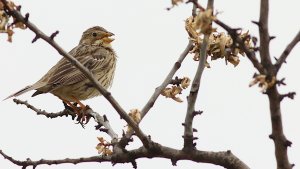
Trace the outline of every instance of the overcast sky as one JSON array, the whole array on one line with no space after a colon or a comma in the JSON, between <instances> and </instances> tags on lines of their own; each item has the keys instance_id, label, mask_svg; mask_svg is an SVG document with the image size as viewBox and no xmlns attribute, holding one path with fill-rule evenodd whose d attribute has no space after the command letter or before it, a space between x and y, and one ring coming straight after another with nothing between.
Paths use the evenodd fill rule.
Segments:
<instances>
[{"instance_id":1,"label":"overcast sky","mask_svg":"<svg viewBox=\"0 0 300 169\"><path fill-rule=\"evenodd\" d=\"M78 44L82 32L89 27L99 25L114 33L116 39L112 44L118 55L118 60L114 83L110 91L124 109L128 111L133 108L141 109L145 104L157 86L161 83L188 42L187 34L184 28L184 20L191 15L191 5L182 4L170 11L164 10L171 5L169 0L126 0L88 0L84 1L38 0L14 1L22 6L22 13L29 12L31 21L49 35L57 30L61 31L55 39L67 52ZM195 118L194 127L199 131L194 135L199 138L197 145L198 150L215 151L231 150L234 154L252 168L276 168L273 141L268 138L271 130L268 101L266 95L261 94L257 86L249 88L248 84L256 71L246 57L241 57L241 63L235 68L231 65L226 66L224 60L211 61L211 68L204 71L202 83L197 101L196 108L204 111L203 115ZM109 139L105 134L94 130L92 120L84 129L69 118L48 119L37 115L32 111L23 106L14 104L12 100L0 101L1 110L0 127L0 148L9 155L19 160L30 158L34 160L85 157L97 155L95 147L98 142L97 137L103 136ZM0 98L4 98L24 87L35 82L49 70L61 57L51 46L41 40L31 44L34 34L28 30L17 30L13 37L13 43L6 42L6 35L0 34L0 60L1 83L0 90ZM185 99L189 92L189 88L180 96L185 102L179 103L160 97L154 106L140 125L143 131L155 141L170 147L181 149L183 142L183 128L181 124L184 120L187 103ZM299 20L299 8L300 2L295 0L271 1L270 12L270 34L277 37L271 43L271 56L279 56L286 46L300 29ZM215 0L215 10L222 12L217 17L229 25L249 30L251 34L257 36L258 29L250 20L258 20L259 6L259 1L235 0ZM287 99L282 102L282 110L284 129L287 138L293 142L288 154L291 163L295 163L298 169L300 165L299 104L299 95L292 101ZM300 91L299 71L300 53L299 44L292 52L283 66L278 77L286 79L287 86L280 87L280 92ZM170 160L160 159L137 159L138 168L147 169L156 167L168 169L199 168L213 169L222 168L217 166L183 161L178 162L177 167L173 167ZM83 102L89 105L97 112L107 115L115 131L121 135L125 125L113 108L102 96ZM32 98L30 92L18 98L27 101L38 108L44 109L49 112L56 112L64 109L60 100L50 94L42 95ZM76 165L70 164L54 166L39 166L40 169L63 169L67 168L80 169L112 168L110 163L89 163ZM193 77L198 64L189 55L176 75L180 77L184 76ZM20 169L14 165L0 156L0 169ZM118 164L113 168L132 168L131 164ZM136 144L129 146L132 148L140 146L140 142L135 138ZM206 1L201 0L201 4L206 7Z\"/></svg>"}]
</instances>

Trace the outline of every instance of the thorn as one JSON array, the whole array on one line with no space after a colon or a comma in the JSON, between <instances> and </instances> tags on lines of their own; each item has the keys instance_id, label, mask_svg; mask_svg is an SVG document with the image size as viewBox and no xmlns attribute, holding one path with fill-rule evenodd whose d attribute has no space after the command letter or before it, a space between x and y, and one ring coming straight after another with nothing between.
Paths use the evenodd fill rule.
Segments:
<instances>
[{"instance_id":1,"label":"thorn","mask_svg":"<svg viewBox=\"0 0 300 169\"><path fill-rule=\"evenodd\" d=\"M270 36L269 38L269 42L270 41L276 38L276 36Z\"/></svg>"},{"instance_id":2,"label":"thorn","mask_svg":"<svg viewBox=\"0 0 300 169\"><path fill-rule=\"evenodd\" d=\"M171 158L171 162L173 166L177 166L177 160L173 158Z\"/></svg>"},{"instance_id":3,"label":"thorn","mask_svg":"<svg viewBox=\"0 0 300 169\"><path fill-rule=\"evenodd\" d=\"M197 143L193 143L193 147L196 147Z\"/></svg>"},{"instance_id":4,"label":"thorn","mask_svg":"<svg viewBox=\"0 0 300 169\"><path fill-rule=\"evenodd\" d=\"M199 115L200 115L204 112L202 111L198 110L200 111L194 111L192 115L194 116Z\"/></svg>"},{"instance_id":5,"label":"thorn","mask_svg":"<svg viewBox=\"0 0 300 169\"><path fill-rule=\"evenodd\" d=\"M19 13L21 9L21 5L20 5L16 7L17 11L19 11Z\"/></svg>"},{"instance_id":6,"label":"thorn","mask_svg":"<svg viewBox=\"0 0 300 169\"><path fill-rule=\"evenodd\" d=\"M288 92L290 93L280 95L280 100L282 100L286 97L287 97L293 100L296 94L296 92Z\"/></svg>"},{"instance_id":7,"label":"thorn","mask_svg":"<svg viewBox=\"0 0 300 169\"><path fill-rule=\"evenodd\" d=\"M291 141L287 140L286 140L284 145L287 147L291 147L292 143Z\"/></svg>"},{"instance_id":8,"label":"thorn","mask_svg":"<svg viewBox=\"0 0 300 169\"><path fill-rule=\"evenodd\" d=\"M50 39L53 40L55 36L58 36L56 35L60 32L58 30L56 31L55 32L51 34Z\"/></svg>"},{"instance_id":9,"label":"thorn","mask_svg":"<svg viewBox=\"0 0 300 169\"><path fill-rule=\"evenodd\" d=\"M291 168L295 167L295 164L291 164Z\"/></svg>"},{"instance_id":10,"label":"thorn","mask_svg":"<svg viewBox=\"0 0 300 169\"><path fill-rule=\"evenodd\" d=\"M226 152L227 154L231 154L231 150L227 150Z\"/></svg>"},{"instance_id":11,"label":"thorn","mask_svg":"<svg viewBox=\"0 0 300 169\"><path fill-rule=\"evenodd\" d=\"M193 127L193 132L198 132L198 130L194 128Z\"/></svg>"},{"instance_id":12,"label":"thorn","mask_svg":"<svg viewBox=\"0 0 300 169\"><path fill-rule=\"evenodd\" d=\"M29 17L29 13L26 13L25 16L24 21L27 22L28 22Z\"/></svg>"},{"instance_id":13,"label":"thorn","mask_svg":"<svg viewBox=\"0 0 300 169\"><path fill-rule=\"evenodd\" d=\"M198 140L200 138L196 137L193 137L193 140Z\"/></svg>"},{"instance_id":14,"label":"thorn","mask_svg":"<svg viewBox=\"0 0 300 169\"><path fill-rule=\"evenodd\" d=\"M103 115L104 121L105 122L109 121L108 120L106 115Z\"/></svg>"},{"instance_id":15,"label":"thorn","mask_svg":"<svg viewBox=\"0 0 300 169\"><path fill-rule=\"evenodd\" d=\"M102 124L98 124L95 126L95 130L99 130L102 126Z\"/></svg>"},{"instance_id":16,"label":"thorn","mask_svg":"<svg viewBox=\"0 0 300 169\"><path fill-rule=\"evenodd\" d=\"M275 61L278 61L278 58L274 56L273 59L274 57Z\"/></svg>"},{"instance_id":17,"label":"thorn","mask_svg":"<svg viewBox=\"0 0 300 169\"><path fill-rule=\"evenodd\" d=\"M252 78L254 78L258 76L259 75L255 72Z\"/></svg>"},{"instance_id":18,"label":"thorn","mask_svg":"<svg viewBox=\"0 0 300 169\"><path fill-rule=\"evenodd\" d=\"M108 129L104 128L100 128L99 130L103 132L108 133Z\"/></svg>"},{"instance_id":19,"label":"thorn","mask_svg":"<svg viewBox=\"0 0 300 169\"><path fill-rule=\"evenodd\" d=\"M131 162L134 169L137 169L137 164L135 160L134 160Z\"/></svg>"},{"instance_id":20,"label":"thorn","mask_svg":"<svg viewBox=\"0 0 300 169\"><path fill-rule=\"evenodd\" d=\"M32 43L36 42L39 38L40 37L36 35L32 41Z\"/></svg>"},{"instance_id":21,"label":"thorn","mask_svg":"<svg viewBox=\"0 0 300 169\"><path fill-rule=\"evenodd\" d=\"M274 137L271 133L269 136L270 139L274 140Z\"/></svg>"},{"instance_id":22,"label":"thorn","mask_svg":"<svg viewBox=\"0 0 300 169\"><path fill-rule=\"evenodd\" d=\"M185 123L183 123L180 125L185 126Z\"/></svg>"},{"instance_id":23,"label":"thorn","mask_svg":"<svg viewBox=\"0 0 300 169\"><path fill-rule=\"evenodd\" d=\"M259 23L261 22L255 21L251 21L252 23L257 25L258 26L262 25Z\"/></svg>"},{"instance_id":24,"label":"thorn","mask_svg":"<svg viewBox=\"0 0 300 169\"><path fill-rule=\"evenodd\" d=\"M285 78L280 79L282 80L278 80L277 79L276 84L278 84L278 86L283 85L285 86L287 84L283 81L285 81Z\"/></svg>"}]
</instances>

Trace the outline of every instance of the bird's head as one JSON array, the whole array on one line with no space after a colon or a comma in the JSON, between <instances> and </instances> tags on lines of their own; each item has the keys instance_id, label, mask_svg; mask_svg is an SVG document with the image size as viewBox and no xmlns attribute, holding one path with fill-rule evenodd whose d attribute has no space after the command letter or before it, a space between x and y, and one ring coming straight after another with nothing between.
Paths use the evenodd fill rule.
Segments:
<instances>
[{"instance_id":1,"label":"bird's head","mask_svg":"<svg viewBox=\"0 0 300 169\"><path fill-rule=\"evenodd\" d=\"M95 27L90 28L83 32L83 34L79 43L79 44L96 45L100 45L105 47L109 47L112 45L110 44L114 39L110 37L114 35L114 34L99 26L95 26Z\"/></svg>"}]
</instances>

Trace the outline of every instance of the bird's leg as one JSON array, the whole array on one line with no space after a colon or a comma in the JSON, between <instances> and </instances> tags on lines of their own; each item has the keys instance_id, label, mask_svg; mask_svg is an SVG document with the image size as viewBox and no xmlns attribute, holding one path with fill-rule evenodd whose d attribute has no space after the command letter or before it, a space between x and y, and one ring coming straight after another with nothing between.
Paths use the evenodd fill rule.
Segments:
<instances>
[{"instance_id":1,"label":"bird's leg","mask_svg":"<svg viewBox=\"0 0 300 169\"><path fill-rule=\"evenodd\" d=\"M64 103L66 108L70 107L68 108L73 109L71 110L75 111L75 112L78 116L80 113L80 109L79 111L78 107L75 106L75 105L68 101L61 98L60 98L63 102ZM66 107L67 105L68 107Z\"/></svg>"},{"instance_id":2,"label":"bird's leg","mask_svg":"<svg viewBox=\"0 0 300 169\"><path fill-rule=\"evenodd\" d=\"M89 120L86 115L86 111L88 108L89 107L85 105L81 102L76 97L72 96L72 99L74 99L75 103L78 103L81 110L82 110L81 113L82 119L81 117L81 122L85 122L86 125Z\"/></svg>"},{"instance_id":3,"label":"bird's leg","mask_svg":"<svg viewBox=\"0 0 300 169\"><path fill-rule=\"evenodd\" d=\"M83 121L82 118L81 119L82 113L79 111L81 111L76 105L71 103L71 102L64 99L58 96L57 97L62 100L65 106L65 108L71 110L77 114L79 120L80 118L81 120L80 119L81 123Z\"/></svg>"}]
</instances>

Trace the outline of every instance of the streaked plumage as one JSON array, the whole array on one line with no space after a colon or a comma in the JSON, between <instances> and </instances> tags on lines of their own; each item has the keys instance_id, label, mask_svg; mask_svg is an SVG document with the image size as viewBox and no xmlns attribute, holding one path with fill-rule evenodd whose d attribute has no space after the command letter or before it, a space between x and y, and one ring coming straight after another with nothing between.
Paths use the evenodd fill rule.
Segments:
<instances>
[{"instance_id":1,"label":"streaked plumage","mask_svg":"<svg viewBox=\"0 0 300 169\"><path fill-rule=\"evenodd\" d=\"M64 58L63 58L55 65L38 81L32 85L28 86L21 90L13 94L6 98L15 97L32 90L36 90L33 96L43 93L52 93L60 98L65 101L74 102L78 100L84 100L100 95L100 93L95 89L87 78L74 66L70 62ZM112 83L116 65L116 55L110 44L114 40L110 37L114 35L101 27L96 26L86 30L83 34L78 46L71 50L69 53L91 71L103 87L107 89Z\"/></svg>"}]
</instances>

